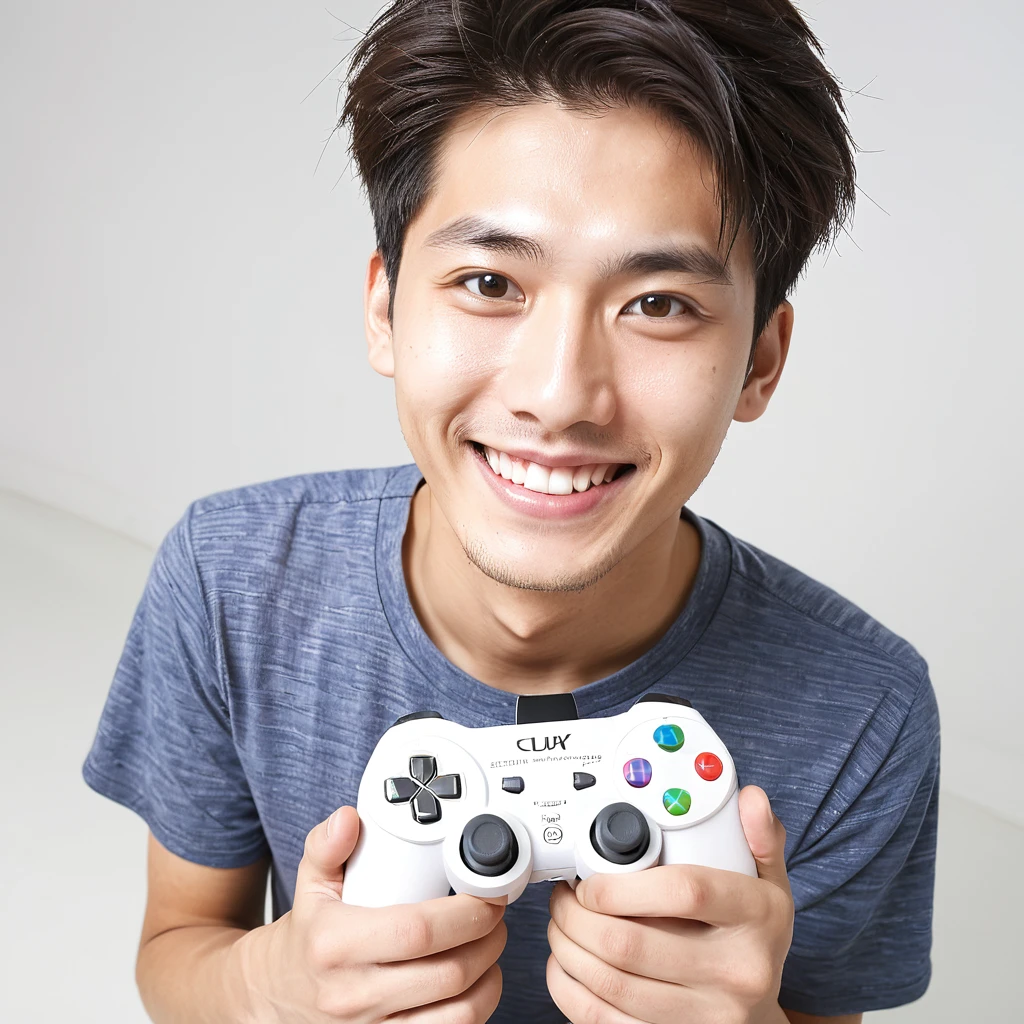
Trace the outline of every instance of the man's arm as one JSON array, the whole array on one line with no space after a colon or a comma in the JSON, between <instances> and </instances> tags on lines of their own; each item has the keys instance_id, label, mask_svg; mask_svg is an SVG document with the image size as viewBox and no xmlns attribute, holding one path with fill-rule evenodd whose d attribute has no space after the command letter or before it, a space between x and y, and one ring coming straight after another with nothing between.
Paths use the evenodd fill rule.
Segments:
<instances>
[{"instance_id":1,"label":"man's arm","mask_svg":"<svg viewBox=\"0 0 1024 1024\"><path fill-rule=\"evenodd\" d=\"M344 866L356 843L360 823L353 807L344 807L309 832L298 870L293 908L273 923L263 924L268 861L234 869L203 867L176 856L151 837L149 847L149 895L137 967L138 984L146 1008L155 1024L324 1024L387 1019L424 1006L435 1018L481 1024L493 1013L501 994L501 974L496 962L505 945L504 903L462 895L388 907L367 908L343 903Z\"/></svg>"},{"instance_id":2,"label":"man's arm","mask_svg":"<svg viewBox=\"0 0 1024 1024\"><path fill-rule=\"evenodd\" d=\"M236 869L212 868L194 864L167 851L150 835L148 847L148 897L135 975L142 999L151 1018L158 1023L242 1021L249 1015L247 986L242 974L235 942L249 931L263 925L268 859Z\"/></svg>"}]
</instances>

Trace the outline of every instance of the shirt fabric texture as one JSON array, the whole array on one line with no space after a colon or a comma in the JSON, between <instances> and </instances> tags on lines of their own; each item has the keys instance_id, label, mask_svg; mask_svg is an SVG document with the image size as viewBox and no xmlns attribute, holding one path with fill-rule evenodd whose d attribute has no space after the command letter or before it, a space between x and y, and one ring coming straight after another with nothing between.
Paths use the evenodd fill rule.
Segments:
<instances>
[{"instance_id":1,"label":"shirt fabric texture","mask_svg":"<svg viewBox=\"0 0 1024 1024\"><path fill-rule=\"evenodd\" d=\"M90 787L139 813L164 847L191 862L228 869L271 856L274 917L289 909L306 833L342 804L355 804L360 775L379 737L401 715L427 708L470 728L515 723L515 695L481 683L449 662L427 637L410 604L402 567L402 542L412 496L423 478L415 465L295 476L214 495L195 502L161 544L130 630L83 774ZM628 667L573 691L581 718L619 714L650 690L686 697L720 736L734 757L741 785L761 785L787 830L786 861L795 903L795 927L780 994L781 1006L813 1014L838 1015L896 1006L920 997L929 982L939 766L939 718L926 664L913 647L833 591L684 508L702 538L699 568L688 602L662 639ZM500 961L505 985L494 1024L562 1022L545 984L549 883L537 883L506 911L509 941Z\"/></svg>"}]
</instances>

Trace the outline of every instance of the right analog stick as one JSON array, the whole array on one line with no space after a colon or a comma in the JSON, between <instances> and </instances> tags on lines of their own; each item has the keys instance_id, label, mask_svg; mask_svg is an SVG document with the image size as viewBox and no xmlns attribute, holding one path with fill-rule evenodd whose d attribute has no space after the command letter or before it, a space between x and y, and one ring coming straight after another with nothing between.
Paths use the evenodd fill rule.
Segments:
<instances>
[{"instance_id":1,"label":"right analog stick","mask_svg":"<svg viewBox=\"0 0 1024 1024\"><path fill-rule=\"evenodd\" d=\"M594 848L603 858L612 863L626 865L635 863L643 857L650 843L650 830L644 814L630 803L621 802L605 806L597 815L591 828L590 838Z\"/></svg>"},{"instance_id":2,"label":"right analog stick","mask_svg":"<svg viewBox=\"0 0 1024 1024\"><path fill-rule=\"evenodd\" d=\"M496 815L484 813L474 817L464 827L460 847L461 858L469 869L481 876L494 877L504 874L513 867L519 857L519 846L513 831L506 821Z\"/></svg>"}]
</instances>

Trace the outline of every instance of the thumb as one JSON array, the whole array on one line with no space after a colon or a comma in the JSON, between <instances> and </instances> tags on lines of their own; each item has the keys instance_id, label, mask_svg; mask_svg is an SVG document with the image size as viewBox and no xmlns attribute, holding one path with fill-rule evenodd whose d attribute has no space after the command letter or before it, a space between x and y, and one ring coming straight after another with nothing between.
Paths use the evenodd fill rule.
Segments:
<instances>
[{"instance_id":1,"label":"thumb","mask_svg":"<svg viewBox=\"0 0 1024 1024\"><path fill-rule=\"evenodd\" d=\"M316 826L307 834L303 856L298 869L296 884L296 895L301 891L327 889L339 897L344 876L344 865L354 850L359 833L360 823L354 807L346 805L339 808L327 819Z\"/></svg>"},{"instance_id":2,"label":"thumb","mask_svg":"<svg viewBox=\"0 0 1024 1024\"><path fill-rule=\"evenodd\" d=\"M788 893L790 888L784 859L786 832L780 820L773 813L768 796L760 787L751 785L743 788L739 794L739 808L742 827L749 847L756 862L759 877L771 881Z\"/></svg>"}]
</instances>

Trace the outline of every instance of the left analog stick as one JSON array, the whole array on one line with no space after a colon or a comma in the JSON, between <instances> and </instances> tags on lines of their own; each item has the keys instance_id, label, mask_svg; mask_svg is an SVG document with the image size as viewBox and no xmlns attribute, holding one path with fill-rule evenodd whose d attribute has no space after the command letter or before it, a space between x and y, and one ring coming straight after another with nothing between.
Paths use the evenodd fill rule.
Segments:
<instances>
[{"instance_id":1,"label":"left analog stick","mask_svg":"<svg viewBox=\"0 0 1024 1024\"><path fill-rule=\"evenodd\" d=\"M475 816L464 827L460 847L463 862L475 873L487 877L495 877L503 874L512 868L519 856L519 846L513 831L506 821L495 815L486 813Z\"/></svg>"}]
</instances>

